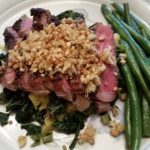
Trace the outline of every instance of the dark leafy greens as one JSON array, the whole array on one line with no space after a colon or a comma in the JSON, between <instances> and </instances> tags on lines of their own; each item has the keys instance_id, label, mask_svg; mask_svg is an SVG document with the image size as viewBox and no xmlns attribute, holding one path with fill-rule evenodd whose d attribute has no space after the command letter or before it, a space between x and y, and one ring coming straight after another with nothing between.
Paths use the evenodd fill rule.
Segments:
<instances>
[{"instance_id":1,"label":"dark leafy greens","mask_svg":"<svg viewBox=\"0 0 150 150\"><path fill-rule=\"evenodd\" d=\"M6 97L4 93L0 93L0 104L5 104L9 101Z\"/></svg>"},{"instance_id":2,"label":"dark leafy greens","mask_svg":"<svg viewBox=\"0 0 150 150\"><path fill-rule=\"evenodd\" d=\"M43 122L39 119L40 113L41 112L37 112L34 108L33 104L32 103L29 99L28 97L28 93L20 90L16 91L16 92L8 90L9 89L4 88L3 91L4 92L0 94L0 103L2 104L6 104L6 111L10 113L15 113L16 115L15 117L18 123L29 123L36 120L36 121ZM41 116L40 118L42 118ZM36 115L37 114L39 115Z\"/></svg>"},{"instance_id":3,"label":"dark leafy greens","mask_svg":"<svg viewBox=\"0 0 150 150\"><path fill-rule=\"evenodd\" d=\"M54 122L54 124L53 124L57 131L62 132L69 134L74 133L77 131L79 125L80 123L80 128L83 129L84 125L84 123L86 120L88 116L84 115L83 113L79 112L75 111L77 112L68 113L64 118L62 121L56 120Z\"/></svg>"},{"instance_id":4,"label":"dark leafy greens","mask_svg":"<svg viewBox=\"0 0 150 150\"><path fill-rule=\"evenodd\" d=\"M38 126L34 124L24 124L26 125L21 125L21 128L26 130L27 131L27 135L29 135L32 139L34 142L31 146L32 147L39 145L41 142L45 144L52 141L52 133L50 133L44 136L41 135L41 130L42 132L41 126Z\"/></svg>"},{"instance_id":5,"label":"dark leafy greens","mask_svg":"<svg viewBox=\"0 0 150 150\"><path fill-rule=\"evenodd\" d=\"M27 135L37 135L37 136L41 134L41 127L34 124L24 124L26 125L21 125L21 129L25 129L27 131Z\"/></svg>"},{"instance_id":6,"label":"dark leafy greens","mask_svg":"<svg viewBox=\"0 0 150 150\"><path fill-rule=\"evenodd\" d=\"M76 12L72 10L69 10L65 11L61 13L56 17L61 20L61 19L66 18L71 18L75 20L76 19L85 19L83 14L78 12Z\"/></svg>"},{"instance_id":7,"label":"dark leafy greens","mask_svg":"<svg viewBox=\"0 0 150 150\"><path fill-rule=\"evenodd\" d=\"M7 114L0 112L0 124L3 126L7 124L8 122L9 114Z\"/></svg>"},{"instance_id":8,"label":"dark leafy greens","mask_svg":"<svg viewBox=\"0 0 150 150\"><path fill-rule=\"evenodd\" d=\"M40 142L41 136L41 127L34 124L24 124L26 125L21 125L21 129L25 129L27 131L27 135L28 135L32 138L34 142L31 146L33 147L38 145L42 142Z\"/></svg>"},{"instance_id":9,"label":"dark leafy greens","mask_svg":"<svg viewBox=\"0 0 150 150\"><path fill-rule=\"evenodd\" d=\"M79 125L80 125L81 130L84 126L84 123L89 115L88 114L79 112L74 110L67 112L67 104L68 102L61 99L57 97L55 93L51 93L50 96L50 100L47 109L49 113L53 116L53 125L56 130L60 132L68 133L68 134L72 133L76 133L77 130ZM62 115L63 113L63 118L62 116L60 120L59 117L61 115Z\"/></svg>"},{"instance_id":10,"label":"dark leafy greens","mask_svg":"<svg viewBox=\"0 0 150 150\"><path fill-rule=\"evenodd\" d=\"M71 149L69 150L73 150L75 148L78 138L81 128L82 129L80 125L81 124L79 124L75 134L74 138L69 147Z\"/></svg>"},{"instance_id":11,"label":"dark leafy greens","mask_svg":"<svg viewBox=\"0 0 150 150\"><path fill-rule=\"evenodd\" d=\"M1 52L0 57L0 67L2 65L2 61L6 61L7 57L7 55L6 54L2 54Z\"/></svg>"},{"instance_id":12,"label":"dark leafy greens","mask_svg":"<svg viewBox=\"0 0 150 150\"><path fill-rule=\"evenodd\" d=\"M4 99L2 100L8 103L6 106L6 110L7 112L16 113L16 120L20 123L28 123L34 120L35 118L35 110L33 105L29 99L28 98L28 93L26 92L22 92L24 91L19 90L15 92L9 90L5 88L4 87L3 93L1 95Z\"/></svg>"},{"instance_id":13,"label":"dark leafy greens","mask_svg":"<svg viewBox=\"0 0 150 150\"><path fill-rule=\"evenodd\" d=\"M49 97L51 97L49 99L51 100L49 101L47 109L49 113L53 116L54 116L61 113L65 110L65 102L62 103L62 100L56 96L56 94L52 92Z\"/></svg>"}]
</instances>

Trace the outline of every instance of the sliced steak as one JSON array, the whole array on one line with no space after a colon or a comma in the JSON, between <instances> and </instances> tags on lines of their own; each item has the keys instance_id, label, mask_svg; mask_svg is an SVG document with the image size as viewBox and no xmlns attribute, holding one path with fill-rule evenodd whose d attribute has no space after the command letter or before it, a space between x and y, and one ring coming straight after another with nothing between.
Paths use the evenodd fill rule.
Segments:
<instances>
[{"instance_id":1,"label":"sliced steak","mask_svg":"<svg viewBox=\"0 0 150 150\"><path fill-rule=\"evenodd\" d=\"M96 95L96 97L99 101L104 102L110 102L114 100L116 95L115 87L117 87L117 78L116 74L117 70L117 66L115 65L107 64L106 62L106 67L105 71L101 74L100 79L101 77L101 86L100 84L99 89ZM96 34L98 38L97 44L99 52L102 53L107 49L110 49L111 54L114 56L115 56L115 43L114 39L113 32L110 26L103 25L101 24L97 24L96 27Z\"/></svg>"},{"instance_id":2,"label":"sliced steak","mask_svg":"<svg viewBox=\"0 0 150 150\"><path fill-rule=\"evenodd\" d=\"M31 80L30 83L32 91L32 93L34 93L38 95L47 95L51 92L47 89L49 88L46 88L46 85L45 87L44 82L45 78L43 77L38 77L36 78Z\"/></svg>"},{"instance_id":3,"label":"sliced steak","mask_svg":"<svg viewBox=\"0 0 150 150\"><path fill-rule=\"evenodd\" d=\"M16 43L19 38L25 38L31 30L32 28L32 19L28 18L29 17L25 17L23 18L22 18L16 21L12 27L7 27L5 30L3 36L4 34L4 38L5 46L7 50L12 49L14 48L12 47L14 47Z\"/></svg>"},{"instance_id":4,"label":"sliced steak","mask_svg":"<svg viewBox=\"0 0 150 150\"><path fill-rule=\"evenodd\" d=\"M111 105L110 104L105 102L96 101L95 100L94 105L96 109L96 112L99 113L107 112L107 111L111 110Z\"/></svg>"},{"instance_id":5,"label":"sliced steak","mask_svg":"<svg viewBox=\"0 0 150 150\"><path fill-rule=\"evenodd\" d=\"M9 89L9 90L16 91L18 87L17 84L16 79L16 75L15 71L9 68L5 70L4 75L0 77L0 83L5 87Z\"/></svg>"},{"instance_id":6,"label":"sliced steak","mask_svg":"<svg viewBox=\"0 0 150 150\"><path fill-rule=\"evenodd\" d=\"M12 27L18 34L20 38L25 38L31 30L32 29L33 21L33 20L25 16L16 21Z\"/></svg>"},{"instance_id":7,"label":"sliced steak","mask_svg":"<svg viewBox=\"0 0 150 150\"><path fill-rule=\"evenodd\" d=\"M70 80L69 84L73 92L74 91L78 93L79 91L80 93L84 91L84 85L81 83L79 78L77 77L75 78L71 80Z\"/></svg>"},{"instance_id":8,"label":"sliced steak","mask_svg":"<svg viewBox=\"0 0 150 150\"><path fill-rule=\"evenodd\" d=\"M15 45L19 37L16 31L11 27L7 27L4 32L4 34L3 32L4 38L5 46L7 50L12 49Z\"/></svg>"},{"instance_id":9,"label":"sliced steak","mask_svg":"<svg viewBox=\"0 0 150 150\"><path fill-rule=\"evenodd\" d=\"M60 97L61 97L69 101L73 101L73 94L67 80L65 78L58 81L55 81L53 88L54 87L53 89L57 96Z\"/></svg>"},{"instance_id":10,"label":"sliced steak","mask_svg":"<svg viewBox=\"0 0 150 150\"><path fill-rule=\"evenodd\" d=\"M30 73L26 72L27 73L23 73L23 75L18 79L18 83L19 83L21 89L29 92L31 91L31 87L29 83L30 83L31 75Z\"/></svg>"},{"instance_id":11,"label":"sliced steak","mask_svg":"<svg viewBox=\"0 0 150 150\"><path fill-rule=\"evenodd\" d=\"M30 11L32 17L33 15L33 29L38 30L42 30L44 26L45 26L51 23L51 14L49 10L47 10L40 8L32 8Z\"/></svg>"},{"instance_id":12,"label":"sliced steak","mask_svg":"<svg viewBox=\"0 0 150 150\"><path fill-rule=\"evenodd\" d=\"M91 103L88 98L87 98L84 96L80 95L76 95L75 101L73 103L75 107L78 111L82 112L86 110L90 107Z\"/></svg>"},{"instance_id":13,"label":"sliced steak","mask_svg":"<svg viewBox=\"0 0 150 150\"><path fill-rule=\"evenodd\" d=\"M24 73L20 78L19 80L20 88L26 91L39 95L48 95L50 92L44 84L44 79L45 81L44 77L37 77L33 79L31 74L29 73Z\"/></svg>"}]
</instances>

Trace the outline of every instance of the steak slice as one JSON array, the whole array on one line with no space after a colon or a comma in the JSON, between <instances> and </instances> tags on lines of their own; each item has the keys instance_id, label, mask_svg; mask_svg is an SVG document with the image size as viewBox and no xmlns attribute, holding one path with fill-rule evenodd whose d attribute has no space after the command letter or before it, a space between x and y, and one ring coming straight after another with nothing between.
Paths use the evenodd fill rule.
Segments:
<instances>
[{"instance_id":1,"label":"steak slice","mask_svg":"<svg viewBox=\"0 0 150 150\"><path fill-rule=\"evenodd\" d=\"M12 49L15 45L19 37L16 31L11 27L7 27L4 32L4 34L3 32L4 38L5 46L7 50Z\"/></svg>"},{"instance_id":2,"label":"steak slice","mask_svg":"<svg viewBox=\"0 0 150 150\"><path fill-rule=\"evenodd\" d=\"M18 35L20 38L24 38L28 35L32 28L33 22L33 20L25 16L16 21L12 27L18 34Z\"/></svg>"},{"instance_id":3,"label":"steak slice","mask_svg":"<svg viewBox=\"0 0 150 150\"><path fill-rule=\"evenodd\" d=\"M44 84L45 78L43 77L37 77L33 78L31 74L27 72L23 74L18 80L19 88L25 90L25 91L33 93L37 95L48 95L50 92Z\"/></svg>"},{"instance_id":4,"label":"steak slice","mask_svg":"<svg viewBox=\"0 0 150 150\"><path fill-rule=\"evenodd\" d=\"M7 68L4 73L3 76L0 77L0 83L5 87L9 89L9 90L16 91L18 87L17 84L16 79L16 75L15 71L9 68Z\"/></svg>"},{"instance_id":5,"label":"steak slice","mask_svg":"<svg viewBox=\"0 0 150 150\"><path fill-rule=\"evenodd\" d=\"M117 75L116 77L117 68L116 64L114 65L105 63L106 67L105 71L101 74L100 79L101 77L101 85L99 87L98 91L96 95L97 100L98 100L102 102L110 102L114 100L116 96L116 92L115 89L117 86ZM97 23L96 28L96 34L98 38L97 45L99 52L102 53L107 49L109 49L112 55L115 56L115 43L114 39L113 32L110 26L103 25L99 23Z\"/></svg>"},{"instance_id":6,"label":"steak slice","mask_svg":"<svg viewBox=\"0 0 150 150\"><path fill-rule=\"evenodd\" d=\"M7 50L12 49L14 48L12 47L14 47L16 43L19 38L25 38L31 30L32 28L32 19L31 19L27 17L24 17L16 21L12 27L7 27L4 32L4 34L3 32L4 38L5 46Z\"/></svg>"}]
</instances>

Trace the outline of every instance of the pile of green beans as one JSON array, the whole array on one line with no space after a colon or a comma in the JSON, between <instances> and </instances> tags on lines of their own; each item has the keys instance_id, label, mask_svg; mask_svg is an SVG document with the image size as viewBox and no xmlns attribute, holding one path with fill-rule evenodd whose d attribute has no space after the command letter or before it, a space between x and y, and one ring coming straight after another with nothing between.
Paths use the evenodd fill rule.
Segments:
<instances>
[{"instance_id":1,"label":"pile of green beans","mask_svg":"<svg viewBox=\"0 0 150 150\"><path fill-rule=\"evenodd\" d=\"M124 64L118 63L118 67L120 72L122 72L123 78L125 81L125 86L127 90L127 98L125 102L125 110L124 115L125 125L125 129L126 145L128 149L133 150L139 150L140 145L142 137L150 137L150 28L139 19L133 15L133 14L129 9L129 4L124 2L123 6L116 3L112 3L113 10L110 10L104 3L101 7L102 13L108 22L112 27L114 31L120 35L120 40L117 46L117 53L125 53L127 57Z\"/></svg>"}]
</instances>

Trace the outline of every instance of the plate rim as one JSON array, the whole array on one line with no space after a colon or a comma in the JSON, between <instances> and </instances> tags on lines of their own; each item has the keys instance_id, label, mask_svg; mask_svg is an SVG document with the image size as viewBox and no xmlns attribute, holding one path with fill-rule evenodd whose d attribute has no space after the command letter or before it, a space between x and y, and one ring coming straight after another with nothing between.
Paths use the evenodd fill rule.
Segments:
<instances>
[{"instance_id":1,"label":"plate rim","mask_svg":"<svg viewBox=\"0 0 150 150\"><path fill-rule=\"evenodd\" d=\"M23 8L26 9L26 6L27 8L30 2L32 4L36 2L36 4L39 4L45 2L43 1L51 3L52 2L57 3L62 1L60 0L42 0L44 1L38 0L26 0L21 2L20 2L11 7L7 10L3 12L0 16L0 22L2 22L1 24L2 26L3 24L2 20L3 21L4 19L4 24L7 20L6 17L8 14L10 19L14 14L15 13L12 13L14 10L16 14L16 10L17 12L16 8L19 8L19 6L25 7ZM71 2L69 3L78 2L82 2L80 1L87 3L87 2L92 4L93 3L98 4L101 2L97 0L91 0L93 1L89 0L63 0L64 3L64 1L67 2ZM32 8L32 5L31 6Z\"/></svg>"}]
</instances>

